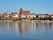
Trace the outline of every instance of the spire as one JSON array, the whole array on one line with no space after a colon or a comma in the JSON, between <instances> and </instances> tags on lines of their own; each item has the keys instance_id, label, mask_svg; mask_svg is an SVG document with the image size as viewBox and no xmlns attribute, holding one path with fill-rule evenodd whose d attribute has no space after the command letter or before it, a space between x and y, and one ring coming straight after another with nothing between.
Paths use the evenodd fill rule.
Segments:
<instances>
[{"instance_id":1,"label":"spire","mask_svg":"<svg viewBox=\"0 0 53 40\"><path fill-rule=\"evenodd\" d=\"M21 7L19 11L22 12L23 10Z\"/></svg>"}]
</instances>

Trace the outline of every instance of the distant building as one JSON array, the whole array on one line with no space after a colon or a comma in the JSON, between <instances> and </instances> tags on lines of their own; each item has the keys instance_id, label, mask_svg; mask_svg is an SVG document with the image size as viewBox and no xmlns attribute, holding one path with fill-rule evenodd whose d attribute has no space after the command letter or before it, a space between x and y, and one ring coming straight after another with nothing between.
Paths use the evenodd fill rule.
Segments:
<instances>
[{"instance_id":1,"label":"distant building","mask_svg":"<svg viewBox=\"0 0 53 40\"><path fill-rule=\"evenodd\" d=\"M47 16L43 14L39 14L38 17L39 18L45 18Z\"/></svg>"},{"instance_id":2,"label":"distant building","mask_svg":"<svg viewBox=\"0 0 53 40\"><path fill-rule=\"evenodd\" d=\"M12 19L10 20L16 19L20 19L18 20L23 19L35 19L39 20L37 19L44 20L48 20L53 19L53 14L40 14L30 13L30 11L28 10L23 10L21 7L18 14L18 12L12 12L11 14L7 12L9 11L6 12L3 12L3 14L0 14L0 19Z\"/></svg>"},{"instance_id":3,"label":"distant building","mask_svg":"<svg viewBox=\"0 0 53 40\"><path fill-rule=\"evenodd\" d=\"M40 19L42 19L45 20L43 19L48 20L49 19L49 15L47 14L39 14L38 17Z\"/></svg>"},{"instance_id":4,"label":"distant building","mask_svg":"<svg viewBox=\"0 0 53 40\"><path fill-rule=\"evenodd\" d=\"M34 19L36 19L36 14L32 13L28 15L27 14L27 18Z\"/></svg>"},{"instance_id":5,"label":"distant building","mask_svg":"<svg viewBox=\"0 0 53 40\"><path fill-rule=\"evenodd\" d=\"M30 11L26 11L21 8L20 8L19 12L20 11L19 15L21 12L21 15L26 15L30 14Z\"/></svg>"},{"instance_id":6,"label":"distant building","mask_svg":"<svg viewBox=\"0 0 53 40\"><path fill-rule=\"evenodd\" d=\"M2 14L0 14L0 18L2 18Z\"/></svg>"},{"instance_id":7,"label":"distant building","mask_svg":"<svg viewBox=\"0 0 53 40\"><path fill-rule=\"evenodd\" d=\"M30 12L31 11L26 11L21 8L20 8L19 12L20 11L19 13L21 18L26 18L28 14L29 16Z\"/></svg>"},{"instance_id":8,"label":"distant building","mask_svg":"<svg viewBox=\"0 0 53 40\"><path fill-rule=\"evenodd\" d=\"M3 12L2 17L7 18L9 18L9 13L7 12Z\"/></svg>"},{"instance_id":9,"label":"distant building","mask_svg":"<svg viewBox=\"0 0 53 40\"><path fill-rule=\"evenodd\" d=\"M12 12L11 14L12 18L18 18L19 17L17 12Z\"/></svg>"},{"instance_id":10,"label":"distant building","mask_svg":"<svg viewBox=\"0 0 53 40\"><path fill-rule=\"evenodd\" d=\"M49 15L53 20L53 14L49 14Z\"/></svg>"}]
</instances>

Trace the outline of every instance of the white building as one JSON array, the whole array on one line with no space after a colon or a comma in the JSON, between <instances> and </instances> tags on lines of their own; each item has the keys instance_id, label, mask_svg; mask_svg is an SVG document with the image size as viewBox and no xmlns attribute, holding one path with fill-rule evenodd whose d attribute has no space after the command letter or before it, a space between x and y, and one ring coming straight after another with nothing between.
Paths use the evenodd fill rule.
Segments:
<instances>
[{"instance_id":1,"label":"white building","mask_svg":"<svg viewBox=\"0 0 53 40\"><path fill-rule=\"evenodd\" d=\"M48 15L52 18L53 18L53 14Z\"/></svg>"},{"instance_id":2,"label":"white building","mask_svg":"<svg viewBox=\"0 0 53 40\"><path fill-rule=\"evenodd\" d=\"M7 12L3 12L2 17L7 18L9 17L9 13Z\"/></svg>"},{"instance_id":3,"label":"white building","mask_svg":"<svg viewBox=\"0 0 53 40\"><path fill-rule=\"evenodd\" d=\"M17 12L13 12L12 15L13 18L18 18L19 16Z\"/></svg>"},{"instance_id":4,"label":"white building","mask_svg":"<svg viewBox=\"0 0 53 40\"><path fill-rule=\"evenodd\" d=\"M31 14L27 15L27 18L32 18L30 19L36 18L36 15L34 14Z\"/></svg>"},{"instance_id":5,"label":"white building","mask_svg":"<svg viewBox=\"0 0 53 40\"><path fill-rule=\"evenodd\" d=\"M45 18L47 16L43 14L39 14L38 17L41 18Z\"/></svg>"},{"instance_id":6,"label":"white building","mask_svg":"<svg viewBox=\"0 0 53 40\"><path fill-rule=\"evenodd\" d=\"M26 18L26 15L21 15L21 18Z\"/></svg>"}]
</instances>

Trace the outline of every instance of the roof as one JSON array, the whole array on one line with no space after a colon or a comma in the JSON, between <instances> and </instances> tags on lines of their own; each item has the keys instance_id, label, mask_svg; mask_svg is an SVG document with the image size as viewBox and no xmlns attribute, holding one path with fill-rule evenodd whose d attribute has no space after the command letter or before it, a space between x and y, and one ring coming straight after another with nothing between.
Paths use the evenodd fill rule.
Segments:
<instances>
[{"instance_id":1,"label":"roof","mask_svg":"<svg viewBox=\"0 0 53 40\"><path fill-rule=\"evenodd\" d=\"M28 11L26 11L21 8L20 9L21 14L26 15L30 14L30 11L26 10Z\"/></svg>"},{"instance_id":2,"label":"roof","mask_svg":"<svg viewBox=\"0 0 53 40\"><path fill-rule=\"evenodd\" d=\"M14 14L18 14L18 12L12 12L11 14L13 15Z\"/></svg>"},{"instance_id":3,"label":"roof","mask_svg":"<svg viewBox=\"0 0 53 40\"><path fill-rule=\"evenodd\" d=\"M53 16L53 14L49 14L49 16Z\"/></svg>"},{"instance_id":4,"label":"roof","mask_svg":"<svg viewBox=\"0 0 53 40\"><path fill-rule=\"evenodd\" d=\"M26 14L26 15L30 14L30 11L24 11L20 13L22 14Z\"/></svg>"}]
</instances>

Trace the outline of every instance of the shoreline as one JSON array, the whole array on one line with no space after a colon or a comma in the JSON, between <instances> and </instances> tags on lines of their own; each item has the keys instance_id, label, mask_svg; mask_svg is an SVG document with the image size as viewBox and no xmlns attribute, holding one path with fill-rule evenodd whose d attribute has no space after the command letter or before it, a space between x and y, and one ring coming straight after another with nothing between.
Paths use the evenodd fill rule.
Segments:
<instances>
[{"instance_id":1,"label":"shoreline","mask_svg":"<svg viewBox=\"0 0 53 40\"><path fill-rule=\"evenodd\" d=\"M48 23L52 22L53 22L53 21L47 20L0 20L0 22L25 22L23 21L27 22L30 21L41 22L50 22Z\"/></svg>"}]
</instances>

